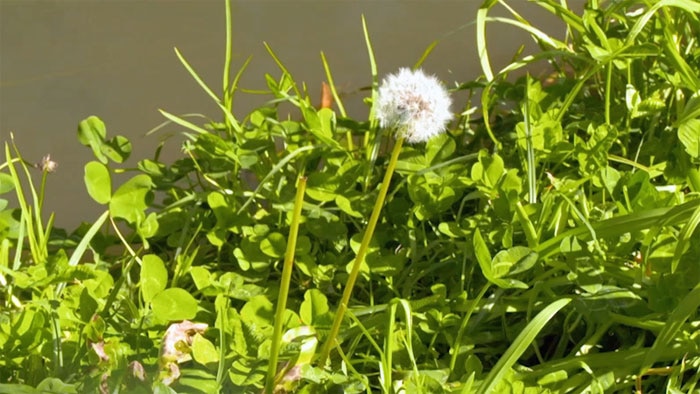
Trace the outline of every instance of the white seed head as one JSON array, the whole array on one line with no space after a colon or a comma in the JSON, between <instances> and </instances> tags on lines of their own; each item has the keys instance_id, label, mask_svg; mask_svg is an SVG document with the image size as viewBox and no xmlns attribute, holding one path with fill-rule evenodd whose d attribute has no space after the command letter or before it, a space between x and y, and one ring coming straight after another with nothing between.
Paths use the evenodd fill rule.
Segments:
<instances>
[{"instance_id":1,"label":"white seed head","mask_svg":"<svg viewBox=\"0 0 700 394\"><path fill-rule=\"evenodd\" d=\"M424 142L445 131L446 125L452 117L450 110L451 100L448 93L437 78L426 74L421 70L412 71L407 68L401 68L397 73L386 76L379 87L377 99L375 106L376 115L382 128L394 128L400 137L404 137L408 143Z\"/></svg>"}]
</instances>

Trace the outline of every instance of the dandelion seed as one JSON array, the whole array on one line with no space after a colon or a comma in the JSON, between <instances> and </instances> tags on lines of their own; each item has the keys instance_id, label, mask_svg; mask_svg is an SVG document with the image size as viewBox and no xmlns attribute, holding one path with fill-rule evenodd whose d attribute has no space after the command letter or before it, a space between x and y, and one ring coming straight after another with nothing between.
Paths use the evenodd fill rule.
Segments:
<instances>
[{"instance_id":1,"label":"dandelion seed","mask_svg":"<svg viewBox=\"0 0 700 394\"><path fill-rule=\"evenodd\" d=\"M447 124L452 117L450 110L451 100L448 93L436 77L427 75L421 70L412 71L406 68L401 68L397 73L388 75L382 82L379 88L376 106L376 115L382 127L395 129L398 135L405 138L409 143L415 143L424 142L445 131Z\"/></svg>"}]
</instances>

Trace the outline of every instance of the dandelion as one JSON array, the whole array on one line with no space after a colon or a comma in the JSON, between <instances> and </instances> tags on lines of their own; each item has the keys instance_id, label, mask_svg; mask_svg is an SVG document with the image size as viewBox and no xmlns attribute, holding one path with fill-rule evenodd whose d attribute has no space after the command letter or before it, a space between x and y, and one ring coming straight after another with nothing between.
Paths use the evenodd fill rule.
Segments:
<instances>
[{"instance_id":1,"label":"dandelion","mask_svg":"<svg viewBox=\"0 0 700 394\"><path fill-rule=\"evenodd\" d=\"M375 105L376 115L380 122L381 127L395 129L398 135L410 143L424 142L445 131L446 125L452 117L450 110L451 100L448 93L436 77L427 75L421 70L412 71L407 68L401 68L397 73L388 75L379 87L377 101Z\"/></svg>"},{"instance_id":2,"label":"dandelion","mask_svg":"<svg viewBox=\"0 0 700 394\"><path fill-rule=\"evenodd\" d=\"M318 361L321 366L325 365L332 349L339 344L336 341L352 292L378 221L398 159L404 140L410 143L424 142L445 131L446 125L452 116L449 109L451 101L447 92L437 79L419 70L413 71L403 67L396 73L388 76L382 81L375 104L376 115L380 122L381 127L394 129L398 136L386 169L382 183L359 248L351 267L331 329L321 350Z\"/></svg>"}]
</instances>

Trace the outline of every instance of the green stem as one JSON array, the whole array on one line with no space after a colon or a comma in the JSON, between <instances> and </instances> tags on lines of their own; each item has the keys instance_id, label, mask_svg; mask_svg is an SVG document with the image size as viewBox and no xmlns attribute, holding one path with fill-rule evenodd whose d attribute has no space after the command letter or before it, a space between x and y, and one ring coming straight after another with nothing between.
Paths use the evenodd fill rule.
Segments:
<instances>
[{"instance_id":1,"label":"green stem","mask_svg":"<svg viewBox=\"0 0 700 394\"><path fill-rule=\"evenodd\" d=\"M466 330L467 325L475 309L477 308L480 301L490 287L490 283L486 283L481 290L477 296L472 302L472 304L463 320L461 325L457 333L453 347L452 351L453 351L450 363L450 373L453 373L456 365L457 359L460 353L459 348L463 337Z\"/></svg>"},{"instance_id":2,"label":"green stem","mask_svg":"<svg viewBox=\"0 0 700 394\"><path fill-rule=\"evenodd\" d=\"M611 112L611 105L612 75L612 71L614 66L611 61L607 66L606 84L605 101L605 120L606 124L611 125L611 120L610 116Z\"/></svg>"},{"instance_id":3,"label":"green stem","mask_svg":"<svg viewBox=\"0 0 700 394\"><path fill-rule=\"evenodd\" d=\"M389 308L389 311L387 315L387 334L384 339L384 350L382 359L384 376L382 380L383 388L383 393L390 394L392 393L392 373L393 353L394 349L393 344L394 340L393 336L396 314L396 304L392 303Z\"/></svg>"},{"instance_id":4,"label":"green stem","mask_svg":"<svg viewBox=\"0 0 700 394\"><path fill-rule=\"evenodd\" d=\"M322 348L317 365L324 366L334 345L343 320L344 315L347 309L354 285L360 270L361 264L364 259L371 240L388 191L389 186L398 158L403 142L403 138L399 138L396 142L376 201L360 246L351 270L329 334Z\"/></svg>"},{"instance_id":5,"label":"green stem","mask_svg":"<svg viewBox=\"0 0 700 394\"><path fill-rule=\"evenodd\" d=\"M700 192L700 169L696 167L697 168L691 168L688 172L688 180L691 187L695 192Z\"/></svg>"},{"instance_id":6,"label":"green stem","mask_svg":"<svg viewBox=\"0 0 700 394\"><path fill-rule=\"evenodd\" d=\"M287 244L276 311L275 316L275 322L274 326L266 381L265 392L271 394L274 390L276 374L284 320L283 318L286 306L290 285L299 226L306 185L306 177L300 177L298 182L292 219Z\"/></svg>"}]
</instances>

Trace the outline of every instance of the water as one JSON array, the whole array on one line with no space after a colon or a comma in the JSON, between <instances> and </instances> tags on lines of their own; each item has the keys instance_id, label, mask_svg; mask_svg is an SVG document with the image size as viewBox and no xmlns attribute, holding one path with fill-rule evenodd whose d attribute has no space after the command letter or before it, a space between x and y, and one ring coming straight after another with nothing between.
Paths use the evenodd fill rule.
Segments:
<instances>
[{"instance_id":1,"label":"water","mask_svg":"<svg viewBox=\"0 0 700 394\"><path fill-rule=\"evenodd\" d=\"M70 229L82 221L93 221L103 209L89 198L83 184L83 166L93 158L89 149L81 146L76 139L77 122L90 115L98 115L106 124L109 135L121 134L130 138L135 148L127 166L135 166L137 160L150 157L161 139L178 131L174 126L146 138L144 134L164 120L156 109L161 108L173 113L202 113L218 118L217 106L199 88L176 59L173 49L176 45L215 92L220 92L224 45L224 2L214 1L147 2L143 1L0 1L0 9L0 141L7 141L11 131L26 160L34 162L49 153L59 164L58 171L49 177L46 210L57 212L56 224ZM320 94L320 82L325 79L319 53L324 50L339 89L343 92L350 115L366 119L363 88L371 83L369 66L360 17L365 14L381 75L415 63L433 40L441 40L423 67L449 84L474 79L481 74L476 48L475 17L481 1L233 1L233 46L234 68L239 67L250 54L254 57L240 85L251 90L264 88L264 73L281 74L261 43L267 42L299 82L306 82L312 95ZM493 70L507 65L519 46L526 45L526 53L537 50L530 36L513 27L494 23L487 32ZM535 24L556 37L564 37L564 27L556 18L525 0L513 0L508 2ZM235 101L235 111L239 118L268 98L241 93ZM177 140L166 145L166 160L179 156ZM568 2L580 7L584 0ZM493 15L508 16L502 9Z\"/></svg>"}]
</instances>

